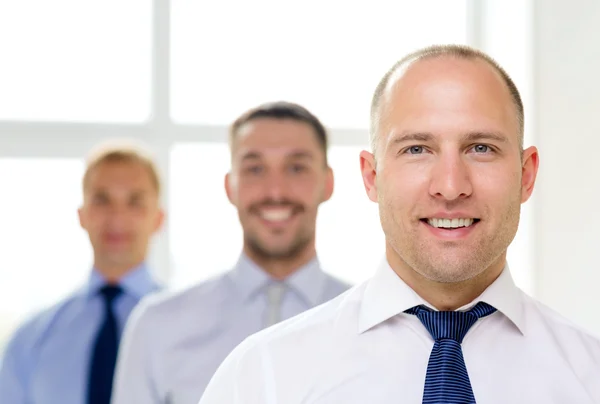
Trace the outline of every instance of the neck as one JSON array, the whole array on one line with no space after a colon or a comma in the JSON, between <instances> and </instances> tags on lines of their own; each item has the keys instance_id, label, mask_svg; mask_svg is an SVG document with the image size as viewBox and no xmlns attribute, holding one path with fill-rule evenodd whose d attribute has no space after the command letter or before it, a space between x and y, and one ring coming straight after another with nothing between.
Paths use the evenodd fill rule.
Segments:
<instances>
[{"instance_id":1,"label":"neck","mask_svg":"<svg viewBox=\"0 0 600 404\"><path fill-rule=\"evenodd\" d=\"M246 245L244 245L243 251L249 258L266 272L273 278L278 280L282 280L288 277L316 257L316 251L314 245L308 247L308 246L298 253L292 256L283 258L266 256L257 252Z\"/></svg>"},{"instance_id":2,"label":"neck","mask_svg":"<svg viewBox=\"0 0 600 404\"><path fill-rule=\"evenodd\" d=\"M498 278L506 264L506 253L502 254L496 261L485 270L474 278L459 282L451 283L446 283L434 281L426 278L412 268L398 256L392 248L388 246L386 250L386 257L390 266L402 280L422 298L440 311L453 311L472 302L479 296Z\"/></svg>"},{"instance_id":3,"label":"neck","mask_svg":"<svg viewBox=\"0 0 600 404\"><path fill-rule=\"evenodd\" d=\"M116 263L113 261L100 259L96 258L94 261L94 267L106 280L110 284L117 284L121 279L135 268L142 264L143 260L138 260L137 262L129 263Z\"/></svg>"}]
</instances>

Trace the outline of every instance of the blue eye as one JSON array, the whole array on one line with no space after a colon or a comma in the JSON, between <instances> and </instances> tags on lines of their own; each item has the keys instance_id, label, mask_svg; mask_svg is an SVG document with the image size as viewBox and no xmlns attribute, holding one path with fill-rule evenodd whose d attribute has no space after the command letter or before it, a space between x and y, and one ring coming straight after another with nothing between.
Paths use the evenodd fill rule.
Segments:
<instances>
[{"instance_id":1,"label":"blue eye","mask_svg":"<svg viewBox=\"0 0 600 404\"><path fill-rule=\"evenodd\" d=\"M489 146L481 144L473 147L473 150L477 153L485 153L491 151Z\"/></svg>"},{"instance_id":2,"label":"blue eye","mask_svg":"<svg viewBox=\"0 0 600 404\"><path fill-rule=\"evenodd\" d=\"M410 154L421 154L425 151L424 150L423 146L412 146L406 151Z\"/></svg>"}]
</instances>

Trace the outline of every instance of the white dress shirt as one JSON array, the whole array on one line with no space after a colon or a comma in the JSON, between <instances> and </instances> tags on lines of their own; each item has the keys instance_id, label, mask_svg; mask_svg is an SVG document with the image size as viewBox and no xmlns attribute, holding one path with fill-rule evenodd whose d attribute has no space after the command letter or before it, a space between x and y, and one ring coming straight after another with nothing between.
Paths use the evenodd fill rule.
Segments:
<instances>
[{"instance_id":1,"label":"white dress shirt","mask_svg":"<svg viewBox=\"0 0 600 404\"><path fill-rule=\"evenodd\" d=\"M334 300L252 336L237 347L218 369L199 404L421 404L427 366L434 341L417 317L403 312L411 307L422 304L433 307L411 290L386 263L376 273L372 279L351 289ZM497 308L497 312L478 320L465 336L462 347L475 398L478 404L587 404L600 403L600 342L524 293L514 285L509 271L506 267L502 274L481 296L460 310L469 309L478 302L483 301Z\"/></svg>"},{"instance_id":2,"label":"white dress shirt","mask_svg":"<svg viewBox=\"0 0 600 404\"><path fill-rule=\"evenodd\" d=\"M269 307L269 289L274 282L262 269L242 254L235 268L211 280L192 287L183 291L164 293L142 301L133 313L126 327L119 353L112 399L112 404L197 404L207 384L219 365L231 351L248 336L264 328L277 319L286 319L334 298L350 287L322 271L316 258L279 283L282 288L272 289L271 299L278 303L277 308Z\"/></svg>"}]
</instances>

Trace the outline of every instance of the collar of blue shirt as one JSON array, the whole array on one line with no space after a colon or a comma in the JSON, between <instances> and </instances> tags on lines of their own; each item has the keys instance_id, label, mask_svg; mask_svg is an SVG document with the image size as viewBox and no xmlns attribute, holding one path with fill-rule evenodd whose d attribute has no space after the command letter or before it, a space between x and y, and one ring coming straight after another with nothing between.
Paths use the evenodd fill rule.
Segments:
<instances>
[{"instance_id":1,"label":"collar of blue shirt","mask_svg":"<svg viewBox=\"0 0 600 404\"><path fill-rule=\"evenodd\" d=\"M386 261L379 268L373 278L368 281L361 304L358 325L358 332L362 333L375 326L399 314L412 307L419 305L433 306L424 300L405 283L393 270ZM525 323L522 292L515 286L508 267L506 266L499 277L475 300L469 304L458 309L461 310L468 310L480 301L490 304L510 320L521 333L525 334Z\"/></svg>"},{"instance_id":2,"label":"collar of blue shirt","mask_svg":"<svg viewBox=\"0 0 600 404\"><path fill-rule=\"evenodd\" d=\"M284 280L285 284L311 307L318 305L321 301L326 285L327 275L322 271L317 256ZM228 274L244 300L250 299L266 287L267 284L274 281L267 273L248 257L242 253L235 267Z\"/></svg>"},{"instance_id":3,"label":"collar of blue shirt","mask_svg":"<svg viewBox=\"0 0 600 404\"><path fill-rule=\"evenodd\" d=\"M140 299L149 293L156 290L158 286L151 276L146 263L142 263L128 272L120 281L119 284L123 289L125 293L134 297ZM89 299L96 295L98 290L106 284L106 280L102 274L95 268L93 268L85 286L85 293Z\"/></svg>"}]
</instances>

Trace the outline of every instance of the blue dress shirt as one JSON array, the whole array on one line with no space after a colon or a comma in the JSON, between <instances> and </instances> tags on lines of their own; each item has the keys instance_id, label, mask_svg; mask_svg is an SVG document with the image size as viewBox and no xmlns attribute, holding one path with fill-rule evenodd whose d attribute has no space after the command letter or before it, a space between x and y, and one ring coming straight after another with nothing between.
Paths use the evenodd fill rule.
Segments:
<instances>
[{"instance_id":1,"label":"blue dress shirt","mask_svg":"<svg viewBox=\"0 0 600 404\"><path fill-rule=\"evenodd\" d=\"M264 328L268 306L266 288L272 281L269 275L243 254L233 269L213 279L180 292L161 293L143 301L134 311L128 324L121 344L113 388L112 404L197 404L205 388L216 369L233 348L248 336ZM287 289L280 304L282 321L327 301L348 289L348 285L323 272L316 258L284 280Z\"/></svg>"},{"instance_id":2,"label":"blue dress shirt","mask_svg":"<svg viewBox=\"0 0 600 404\"><path fill-rule=\"evenodd\" d=\"M86 393L92 346L94 339L103 319L104 312L102 298L97 292L105 283L104 278L94 269L91 273L88 283L80 290L63 301L33 317L19 328L7 346L0 370L0 404L84 404L86 400ZM114 307L120 333L122 331L129 314L142 297L158 289L158 285L152 279L144 264L128 273L119 283L124 292L115 303Z\"/></svg>"}]
</instances>

